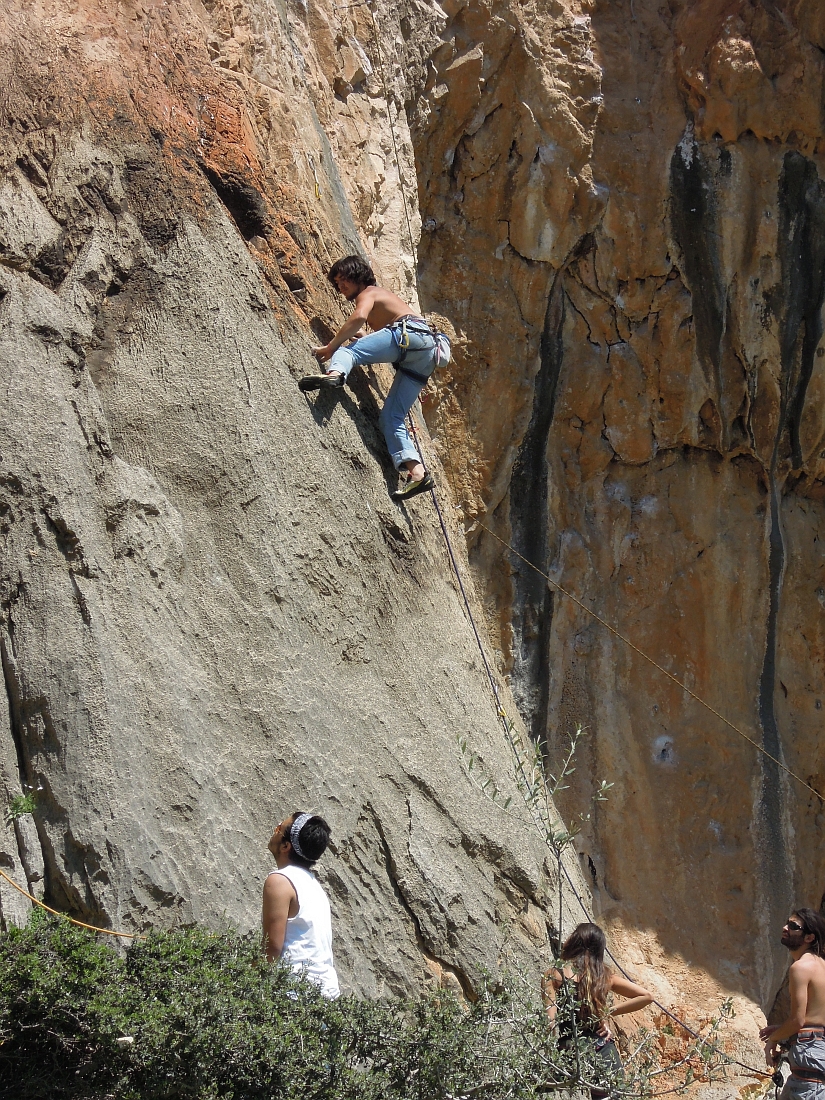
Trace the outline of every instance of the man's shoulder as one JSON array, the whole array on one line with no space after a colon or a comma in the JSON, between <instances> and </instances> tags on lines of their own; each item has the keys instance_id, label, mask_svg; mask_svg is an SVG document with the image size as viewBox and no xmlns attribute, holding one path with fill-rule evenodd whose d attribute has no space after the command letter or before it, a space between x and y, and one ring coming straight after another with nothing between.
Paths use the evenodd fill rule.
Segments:
<instances>
[{"instance_id":1,"label":"man's shoulder","mask_svg":"<svg viewBox=\"0 0 825 1100\"><path fill-rule=\"evenodd\" d=\"M825 959L822 958L810 952L807 952L791 964L790 970L800 974L820 974L825 973Z\"/></svg>"},{"instance_id":2,"label":"man's shoulder","mask_svg":"<svg viewBox=\"0 0 825 1100\"><path fill-rule=\"evenodd\" d=\"M289 877L280 870L276 870L269 873L265 881L264 889L274 894L285 893L295 894L295 888Z\"/></svg>"}]
</instances>

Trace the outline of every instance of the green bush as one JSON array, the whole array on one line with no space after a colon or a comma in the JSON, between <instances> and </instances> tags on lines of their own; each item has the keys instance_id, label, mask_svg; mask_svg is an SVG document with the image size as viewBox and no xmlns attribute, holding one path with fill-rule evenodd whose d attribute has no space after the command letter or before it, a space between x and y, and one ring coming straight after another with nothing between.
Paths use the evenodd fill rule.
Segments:
<instances>
[{"instance_id":1,"label":"green bush","mask_svg":"<svg viewBox=\"0 0 825 1100\"><path fill-rule=\"evenodd\" d=\"M510 980L500 988L486 988L472 1005L438 989L412 1003L323 998L314 985L263 961L256 939L198 929L153 934L135 942L123 954L67 920L35 913L28 926L0 936L0 1100L337 1100L531 1100L556 1088L599 1078L587 1044L560 1049L531 982ZM627 1097L648 1091L643 1074L633 1073L622 1086Z\"/></svg>"}]
</instances>

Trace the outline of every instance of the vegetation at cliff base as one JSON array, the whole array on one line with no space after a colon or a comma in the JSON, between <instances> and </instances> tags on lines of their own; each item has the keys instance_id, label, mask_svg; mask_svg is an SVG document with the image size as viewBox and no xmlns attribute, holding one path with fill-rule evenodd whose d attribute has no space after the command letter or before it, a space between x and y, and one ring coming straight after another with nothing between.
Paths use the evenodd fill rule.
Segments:
<instances>
[{"instance_id":1,"label":"vegetation at cliff base","mask_svg":"<svg viewBox=\"0 0 825 1100\"><path fill-rule=\"evenodd\" d=\"M12 929L0 937L0 1100L277 1100L458 1100L475 1096L492 1100L536 1098L576 1080L592 1081L596 1072L584 1047L560 1049L537 996L509 981L483 991L472 1005L440 989L413 1002L359 1000L348 996L330 1002L283 967L265 964L253 938L196 929L152 934L120 952L67 920L35 913L26 929ZM648 1094L653 1036L645 1051L640 1047L618 1090L626 1096Z\"/></svg>"}]
</instances>

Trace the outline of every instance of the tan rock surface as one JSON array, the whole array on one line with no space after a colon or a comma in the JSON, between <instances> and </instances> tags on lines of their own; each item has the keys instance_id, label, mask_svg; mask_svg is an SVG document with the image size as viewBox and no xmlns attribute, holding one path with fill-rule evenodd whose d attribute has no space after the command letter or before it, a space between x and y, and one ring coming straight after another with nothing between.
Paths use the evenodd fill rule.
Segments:
<instances>
[{"instance_id":1,"label":"tan rock surface","mask_svg":"<svg viewBox=\"0 0 825 1100\"><path fill-rule=\"evenodd\" d=\"M817 1L483 0L367 5L244 3L99 3L6 5L0 234L1 322L9 399L3 438L3 659L12 717L0 763L5 784L45 779L40 871L23 835L5 838L8 860L53 899L95 919L159 923L215 916L253 924L262 863L254 854L283 800L317 800L335 819L343 844L330 868L346 981L366 991L409 988L430 972L470 979L496 956L498 918L520 913L520 950L535 963L543 947L541 854L526 832L499 849L488 805L464 779L453 735L466 729L504 783L509 768L431 512L398 513L386 500L387 470L374 416L385 373L364 376L340 402L309 404L294 391L314 340L342 317L323 273L331 258L362 243L386 282L455 325L455 353L424 406L448 483L461 509L489 627L523 717L555 760L575 724L591 731L562 810L575 815L603 776L616 784L581 835L581 861L598 909L628 961L672 1003L703 1013L729 992L742 1007L741 1035L773 1000L785 966L774 935L793 897L816 904L823 886L822 805L483 532L485 523L821 791L825 780L817 727L825 694L822 613L824 184L825 23Z\"/></svg>"},{"instance_id":2,"label":"tan rock surface","mask_svg":"<svg viewBox=\"0 0 825 1100\"><path fill-rule=\"evenodd\" d=\"M3 867L52 905L104 926L139 929L199 921L256 928L269 834L278 816L304 805L320 809L334 825L334 850L322 867L336 918L336 953L345 988L376 994L409 991L432 979L470 991L485 969L495 968L502 943L534 969L547 957L552 871L533 829L494 806L467 777L457 737L464 735L502 788L514 790L508 753L430 501L400 509L387 498L395 482L376 423L387 373L362 374L344 394L305 399L294 382L314 366L308 348L343 316L323 275L332 257L359 246L353 208L378 259L398 255L400 197L388 167L387 108L361 58L365 89L335 99L334 79L357 80L355 30L331 30L335 13L267 5L92 3L7 5L2 19L3 115L0 167L0 356L6 396L0 430L2 658L8 706L0 710L0 770L6 803L26 785L40 789L36 817L23 817L2 839ZM22 920L24 903L3 885L3 919ZM385 275L403 290L413 275L403 256ZM350 172L347 201L336 156Z\"/></svg>"}]
</instances>

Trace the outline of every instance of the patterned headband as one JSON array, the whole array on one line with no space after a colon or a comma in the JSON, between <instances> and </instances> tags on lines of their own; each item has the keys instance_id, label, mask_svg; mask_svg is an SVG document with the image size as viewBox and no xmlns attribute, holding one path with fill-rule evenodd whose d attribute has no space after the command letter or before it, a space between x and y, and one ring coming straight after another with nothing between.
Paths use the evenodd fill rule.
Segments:
<instances>
[{"instance_id":1,"label":"patterned headband","mask_svg":"<svg viewBox=\"0 0 825 1100\"><path fill-rule=\"evenodd\" d=\"M304 826L314 815L307 813L302 813L293 822L290 828L290 842L296 855L303 859L308 859L301 848L298 839L300 832Z\"/></svg>"}]
</instances>

